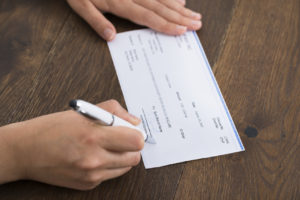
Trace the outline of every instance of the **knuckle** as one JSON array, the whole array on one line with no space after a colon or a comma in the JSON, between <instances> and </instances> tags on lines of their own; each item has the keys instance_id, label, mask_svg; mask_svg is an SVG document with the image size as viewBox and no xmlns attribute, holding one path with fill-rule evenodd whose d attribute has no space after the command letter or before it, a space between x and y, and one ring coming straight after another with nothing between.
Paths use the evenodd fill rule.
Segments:
<instances>
[{"instance_id":1,"label":"knuckle","mask_svg":"<svg viewBox=\"0 0 300 200\"><path fill-rule=\"evenodd\" d=\"M95 169L100 167L104 165L104 164L101 160L96 158L97 157L90 157L92 158L87 158L82 160L77 163L77 167L81 169L81 170L85 170L87 171Z\"/></svg>"},{"instance_id":2,"label":"knuckle","mask_svg":"<svg viewBox=\"0 0 300 200\"><path fill-rule=\"evenodd\" d=\"M179 12L183 14L183 15L187 15L188 16L192 14L192 11L184 7L180 7L179 10Z\"/></svg>"},{"instance_id":3,"label":"knuckle","mask_svg":"<svg viewBox=\"0 0 300 200\"><path fill-rule=\"evenodd\" d=\"M168 22L166 21L163 22L159 24L158 25L159 30L163 32L169 32L170 31L170 27Z\"/></svg>"},{"instance_id":4,"label":"knuckle","mask_svg":"<svg viewBox=\"0 0 300 200\"><path fill-rule=\"evenodd\" d=\"M90 190L94 189L97 185L88 185L84 187L84 190Z\"/></svg>"},{"instance_id":5,"label":"knuckle","mask_svg":"<svg viewBox=\"0 0 300 200\"><path fill-rule=\"evenodd\" d=\"M162 16L166 16L167 12L167 11L166 7L162 6L158 6L153 8L156 13Z\"/></svg>"},{"instance_id":6,"label":"knuckle","mask_svg":"<svg viewBox=\"0 0 300 200\"><path fill-rule=\"evenodd\" d=\"M187 12L187 9L184 7L180 6L177 7L178 12L185 14L189 14Z\"/></svg>"},{"instance_id":7,"label":"knuckle","mask_svg":"<svg viewBox=\"0 0 300 200\"><path fill-rule=\"evenodd\" d=\"M83 142L88 145L92 145L96 143L98 138L96 134L87 134L84 139Z\"/></svg>"},{"instance_id":8,"label":"knuckle","mask_svg":"<svg viewBox=\"0 0 300 200\"><path fill-rule=\"evenodd\" d=\"M175 13L177 14L174 14L173 19L174 17L174 21L178 22L182 22L185 18L179 14Z\"/></svg>"},{"instance_id":9,"label":"knuckle","mask_svg":"<svg viewBox=\"0 0 300 200\"><path fill-rule=\"evenodd\" d=\"M102 177L102 176L94 172L88 172L86 176L85 183L89 186L94 187L92 186L96 186L101 183Z\"/></svg>"},{"instance_id":10,"label":"knuckle","mask_svg":"<svg viewBox=\"0 0 300 200\"><path fill-rule=\"evenodd\" d=\"M79 160L81 161L77 161L75 165L76 165L76 167L82 170L86 170L90 169L90 168L84 160Z\"/></svg>"},{"instance_id":11,"label":"knuckle","mask_svg":"<svg viewBox=\"0 0 300 200\"><path fill-rule=\"evenodd\" d=\"M75 188L83 191L86 190L90 190L95 188L96 187L100 184L102 183L103 179L102 173L98 173L95 171L88 170L81 175L83 175L78 182L79 185L77 186L79 187Z\"/></svg>"},{"instance_id":12,"label":"knuckle","mask_svg":"<svg viewBox=\"0 0 300 200\"><path fill-rule=\"evenodd\" d=\"M84 191L87 190L91 190L95 188L95 187L99 185L99 184L87 182L84 182L82 187L79 189Z\"/></svg>"},{"instance_id":13,"label":"knuckle","mask_svg":"<svg viewBox=\"0 0 300 200\"><path fill-rule=\"evenodd\" d=\"M120 105L118 101L114 99L111 99L108 101L110 105L114 108L116 108L120 107Z\"/></svg>"},{"instance_id":14,"label":"knuckle","mask_svg":"<svg viewBox=\"0 0 300 200\"><path fill-rule=\"evenodd\" d=\"M91 186L86 184L87 183L83 183L79 186L78 186L74 188L81 191L86 191L94 189L95 188Z\"/></svg>"}]
</instances>

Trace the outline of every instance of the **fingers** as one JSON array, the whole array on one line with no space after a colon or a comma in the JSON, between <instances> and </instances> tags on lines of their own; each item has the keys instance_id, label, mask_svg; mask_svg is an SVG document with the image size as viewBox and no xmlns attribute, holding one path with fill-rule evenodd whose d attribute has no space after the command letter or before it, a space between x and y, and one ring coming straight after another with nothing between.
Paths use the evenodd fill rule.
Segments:
<instances>
[{"instance_id":1,"label":"fingers","mask_svg":"<svg viewBox=\"0 0 300 200\"><path fill-rule=\"evenodd\" d=\"M138 165L141 159L141 157L140 152L121 152L123 153L115 152L107 152L106 157L101 159L106 159L106 163L99 167L102 167L100 168L114 169L119 168L130 167Z\"/></svg>"},{"instance_id":2,"label":"fingers","mask_svg":"<svg viewBox=\"0 0 300 200\"><path fill-rule=\"evenodd\" d=\"M138 130L126 127L120 126L112 126L114 127L108 126L94 126L94 135L98 135L99 138L97 138L99 145L106 149L110 151L124 152L129 151L139 151L143 149L144 145L144 139L142 135ZM139 124L140 120L127 112L116 100L109 100L98 104L98 106L117 116L126 120L133 124Z\"/></svg>"},{"instance_id":3,"label":"fingers","mask_svg":"<svg viewBox=\"0 0 300 200\"><path fill-rule=\"evenodd\" d=\"M200 29L202 25L200 14L192 11L184 7L185 3L185 0L116 0L67 0L70 5L73 9L76 12L89 23L92 28L102 37L106 40L110 41L114 39L116 32L115 28L102 14L99 10L109 12L128 19L138 24L147 26L157 31L172 35L179 35L185 33L187 29L192 30ZM133 120L135 125L136 120ZM130 116L128 119L132 119Z\"/></svg>"},{"instance_id":4,"label":"fingers","mask_svg":"<svg viewBox=\"0 0 300 200\"><path fill-rule=\"evenodd\" d=\"M102 132L101 136L99 133L99 142L98 140L99 145L108 150L113 151L121 152L130 151L139 151L143 149L144 145L144 139L141 133L138 131L134 129L129 128L125 127L118 126L114 127L101 127L101 130L99 127L95 127L96 131L100 131Z\"/></svg>"},{"instance_id":5,"label":"fingers","mask_svg":"<svg viewBox=\"0 0 300 200\"><path fill-rule=\"evenodd\" d=\"M185 33L187 29L192 30L196 30L201 28L202 24L201 20L201 15L186 8L184 6L185 1L175 0L127 0L122 4L117 0L108 1L109 7L109 11L117 15L128 19L138 24L147 26L157 31L165 33L171 35L179 35ZM97 6L101 8L101 5Z\"/></svg>"},{"instance_id":6,"label":"fingers","mask_svg":"<svg viewBox=\"0 0 300 200\"><path fill-rule=\"evenodd\" d=\"M175 35L179 35L184 33L187 29L187 27L171 22L168 21L154 12L139 5L132 2L129 2L129 3L120 7L116 9L116 14L120 16L121 17L127 18L134 22L138 24L147 26L155 30L166 33L166 34Z\"/></svg>"},{"instance_id":7,"label":"fingers","mask_svg":"<svg viewBox=\"0 0 300 200\"><path fill-rule=\"evenodd\" d=\"M186 2L185 0L176 0L177 2L183 6L187 3Z\"/></svg>"},{"instance_id":8,"label":"fingers","mask_svg":"<svg viewBox=\"0 0 300 200\"><path fill-rule=\"evenodd\" d=\"M85 173L82 173L79 180L74 183L74 179L72 182L73 182L73 186L75 184L74 188L81 190L89 190L94 188L100 184L102 182L106 180L118 177L124 174L129 171L132 167L124 167L122 168L108 169L98 168L86 171L83 172Z\"/></svg>"},{"instance_id":9,"label":"fingers","mask_svg":"<svg viewBox=\"0 0 300 200\"><path fill-rule=\"evenodd\" d=\"M171 9L174 9L172 10L176 11L182 15L196 20L200 20L202 17L200 13L198 13L186 8L179 3L175 2L177 1L171 0L159 0L159 2L160 2Z\"/></svg>"},{"instance_id":10,"label":"fingers","mask_svg":"<svg viewBox=\"0 0 300 200\"><path fill-rule=\"evenodd\" d=\"M125 168L107 169L97 169L89 172L85 174L83 179L85 180L82 185L79 186L78 189L86 190L88 189L92 189L99 185L102 182L106 180L118 177L124 174L130 170L132 168L130 167L123 167Z\"/></svg>"},{"instance_id":11,"label":"fingers","mask_svg":"<svg viewBox=\"0 0 300 200\"><path fill-rule=\"evenodd\" d=\"M118 177L128 172L131 168L132 167L127 167L123 168L115 169L105 170L103 173L103 179L106 180Z\"/></svg>"},{"instance_id":12,"label":"fingers","mask_svg":"<svg viewBox=\"0 0 300 200\"><path fill-rule=\"evenodd\" d=\"M84 159L79 162L78 163L79 168L84 170L91 171L99 169L114 169L119 168L130 167L138 165L141 159L141 157L140 152L115 152L107 151L102 149L102 150L88 154Z\"/></svg>"},{"instance_id":13,"label":"fingers","mask_svg":"<svg viewBox=\"0 0 300 200\"><path fill-rule=\"evenodd\" d=\"M120 105L118 101L114 100L109 100L99 104L98 105L98 106L115 115L129 122L134 125L138 125L141 121L140 119L135 116L130 114Z\"/></svg>"},{"instance_id":14,"label":"fingers","mask_svg":"<svg viewBox=\"0 0 300 200\"><path fill-rule=\"evenodd\" d=\"M172 4L170 4L170 8L163 4L157 1L142 0L138 0L137 3L146 8L153 11L160 16L167 20L167 21L187 27L190 30L196 30L200 28L202 24L200 20L198 19L192 19L183 15L179 12L182 9L176 8L179 10L172 10L172 5L175 9L177 4L180 8L185 8L180 5L180 4L173 0L172 0Z\"/></svg>"},{"instance_id":15,"label":"fingers","mask_svg":"<svg viewBox=\"0 0 300 200\"><path fill-rule=\"evenodd\" d=\"M109 41L115 38L116 32L115 28L112 24L112 23L107 20L94 5L91 1L68 0L68 2L74 11L78 13L103 39Z\"/></svg>"}]
</instances>

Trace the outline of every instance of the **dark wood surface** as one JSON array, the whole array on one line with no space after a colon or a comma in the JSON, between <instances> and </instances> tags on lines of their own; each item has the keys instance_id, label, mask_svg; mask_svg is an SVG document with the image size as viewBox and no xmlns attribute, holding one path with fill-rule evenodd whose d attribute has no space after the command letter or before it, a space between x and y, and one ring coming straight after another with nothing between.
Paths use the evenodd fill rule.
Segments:
<instances>
[{"instance_id":1,"label":"dark wood surface","mask_svg":"<svg viewBox=\"0 0 300 200\"><path fill-rule=\"evenodd\" d=\"M0 185L0 199L140 199L269 199L300 199L300 25L300 0L187 0L187 6L202 13L204 26L198 33L211 65L245 147L245 152L173 165L155 169L145 170L142 163L123 176L103 183L93 190L84 192L57 187L31 181L21 181ZM24 120L45 114L68 109L67 102L74 98L81 98L95 103L113 98L125 104L106 42L99 38L93 30L69 8L64 0L0 0L0 125ZM108 14L109 19L115 24L118 32L142 28L127 21Z\"/></svg>"}]
</instances>

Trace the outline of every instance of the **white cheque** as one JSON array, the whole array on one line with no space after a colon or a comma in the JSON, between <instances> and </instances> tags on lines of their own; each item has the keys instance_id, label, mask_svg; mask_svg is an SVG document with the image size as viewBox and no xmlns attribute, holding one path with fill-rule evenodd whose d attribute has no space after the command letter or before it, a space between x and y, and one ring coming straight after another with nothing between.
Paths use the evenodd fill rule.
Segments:
<instances>
[{"instance_id":1,"label":"white cheque","mask_svg":"<svg viewBox=\"0 0 300 200\"><path fill-rule=\"evenodd\" d=\"M114 40L108 43L118 77L129 112L141 118L140 128L145 130L146 134L151 135L155 138L156 144L145 143L142 153L143 162L146 168L153 168L186 161L243 151L244 148L218 86L210 67L200 42L195 32L188 32L181 36L167 36L148 29L119 33Z\"/></svg>"}]
</instances>

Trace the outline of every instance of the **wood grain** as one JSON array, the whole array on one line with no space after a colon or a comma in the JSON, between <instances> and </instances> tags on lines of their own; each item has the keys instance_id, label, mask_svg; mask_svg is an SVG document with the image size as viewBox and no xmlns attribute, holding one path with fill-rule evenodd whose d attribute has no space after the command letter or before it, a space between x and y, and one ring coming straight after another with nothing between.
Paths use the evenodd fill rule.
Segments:
<instances>
[{"instance_id":1,"label":"wood grain","mask_svg":"<svg viewBox=\"0 0 300 200\"><path fill-rule=\"evenodd\" d=\"M47 56L60 32L70 11L64 2L58 0L54 1L27 1L17 0L13 1L5 0L0 2L0 8L1 12L0 17L0 31L1 35L0 44L0 79L1 83L0 88L0 102L6 102L0 105L0 120L1 125L23 120L37 116L39 113L33 114L38 110L36 106L38 99L33 99L29 98L35 93L35 86L39 84L36 79L42 66L43 61Z\"/></svg>"},{"instance_id":2,"label":"wood grain","mask_svg":"<svg viewBox=\"0 0 300 200\"><path fill-rule=\"evenodd\" d=\"M0 186L0 199L300 199L300 163L299 159L300 105L300 65L299 56L300 6L298 0L255 0L251 1L217 0L189 0L186 5L203 14L203 28L198 34L245 146L247 152L208 159L204 159L145 171L142 163L122 177L103 183L93 190L84 192L57 187L31 181L20 181ZM73 12L64 1L55 0L49 1L33 0L29 1L15 0L1 0L0 5L0 84L0 125L28 119L41 115L68 109L67 102L74 98L81 98L95 103L113 98L119 101L125 106L123 97L106 43L81 19ZM119 32L142 28L128 21L111 15L107 15ZM248 126L257 131L257 136L250 138L244 132Z\"/></svg>"},{"instance_id":3,"label":"wood grain","mask_svg":"<svg viewBox=\"0 0 300 200\"><path fill-rule=\"evenodd\" d=\"M177 190L176 199L300 199L300 163L299 159L300 149L300 68L300 32L300 9L299 1L284 1L262 0L260 1L238 1L233 16L227 31L222 51L213 68L219 84L246 149L247 152L187 163ZM259 134L254 138L249 138L243 133L247 127L255 128Z\"/></svg>"}]
</instances>

